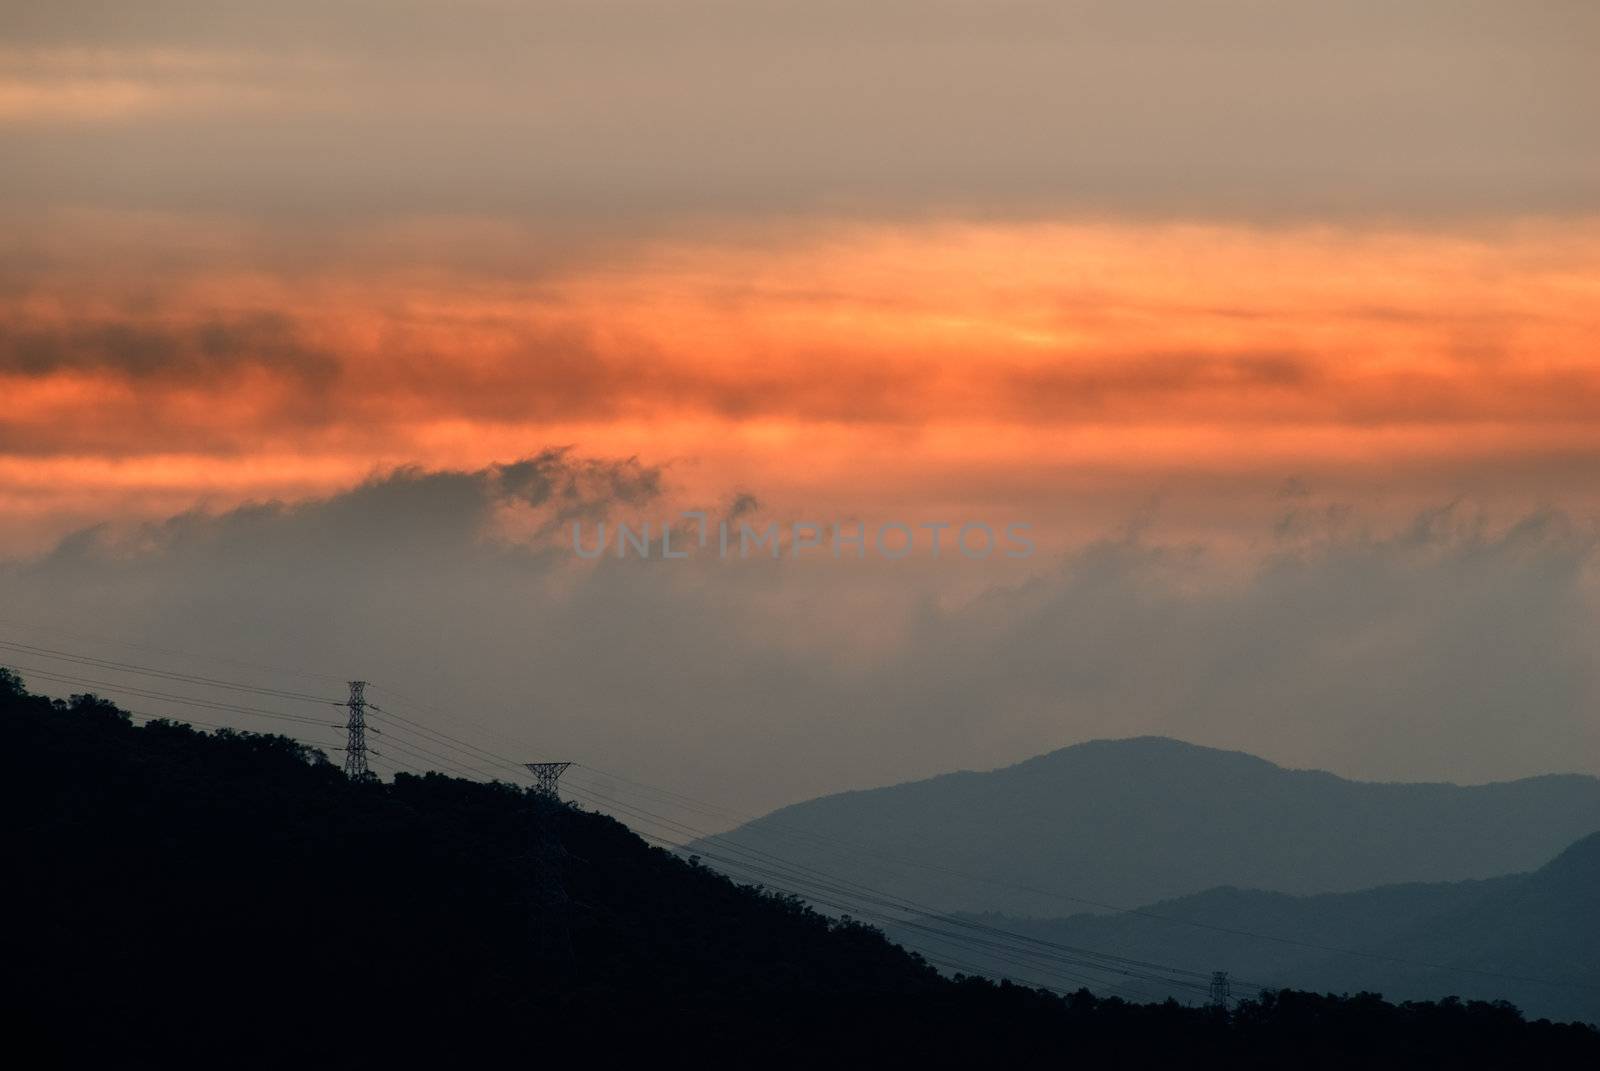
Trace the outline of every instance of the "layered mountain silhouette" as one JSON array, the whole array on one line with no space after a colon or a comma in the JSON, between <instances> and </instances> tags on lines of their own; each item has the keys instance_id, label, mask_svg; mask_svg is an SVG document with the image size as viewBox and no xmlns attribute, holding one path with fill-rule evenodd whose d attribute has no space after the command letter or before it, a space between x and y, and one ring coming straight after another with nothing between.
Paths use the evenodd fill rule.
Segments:
<instances>
[{"instance_id":1,"label":"layered mountain silhouette","mask_svg":"<svg viewBox=\"0 0 1600 1071\"><path fill-rule=\"evenodd\" d=\"M12 673L0 670L0 838L10 869L0 888L0 1031L37 1066L393 1066L582 1059L629 1063L670 1059L708 1066L930 1066L1014 1065L1310 1067L1464 1065L1590 1066L1600 1057L1600 1031L1526 1020L1505 1002L1391 1004L1375 998L1276 991L1230 1008L1130 1003L1081 991L1063 995L975 978L950 979L865 925L821 915L792 896L747 887L644 842L615 821L519 788L442 776L350 777L295 740L156 721L139 728L116 706L86 694L63 702L28 693Z\"/></svg>"},{"instance_id":2,"label":"layered mountain silhouette","mask_svg":"<svg viewBox=\"0 0 1600 1071\"><path fill-rule=\"evenodd\" d=\"M1285 769L1252 755L1197 746L1162 737L1086 742L991 772L959 772L890 787L831 795L783 809L695 846L734 860L751 850L771 852L797 864L891 893L934 911L995 911L1015 915L1057 917L1076 911L1132 907L1227 885L1301 895L1351 891L1410 882L1452 882L1533 870L1600 825L1600 778L1558 774L1477 786L1358 782L1319 771Z\"/></svg>"},{"instance_id":3,"label":"layered mountain silhouette","mask_svg":"<svg viewBox=\"0 0 1600 1071\"><path fill-rule=\"evenodd\" d=\"M1227 969L1236 994L1247 995L1256 989L1286 987L1336 992L1375 991L1392 1000L1430 1000L1450 995L1507 998L1531 1015L1600 1023L1600 833L1584 838L1537 871L1480 881L1387 886L1360 892L1301 897L1256 890L1220 888L1117 915L1083 914L1057 919L1011 918L992 914L974 917L990 929L1062 945L1145 959L1159 956L1165 964L1199 973ZM983 944L943 938L939 934L963 935L959 926L915 930L917 942L935 956L958 957L997 976L1028 975ZM1186 987L1126 978L1119 985L1146 999L1188 998Z\"/></svg>"}]
</instances>

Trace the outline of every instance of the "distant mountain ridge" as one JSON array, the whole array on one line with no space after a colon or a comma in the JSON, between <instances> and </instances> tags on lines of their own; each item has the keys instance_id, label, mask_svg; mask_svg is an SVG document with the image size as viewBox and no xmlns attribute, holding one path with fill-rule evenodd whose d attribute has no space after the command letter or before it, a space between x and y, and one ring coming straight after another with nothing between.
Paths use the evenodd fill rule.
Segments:
<instances>
[{"instance_id":1,"label":"distant mountain ridge","mask_svg":"<svg viewBox=\"0 0 1600 1071\"><path fill-rule=\"evenodd\" d=\"M1056 919L1029 919L990 914L974 917L990 927L1054 944L1091 948L1133 958L1159 957L1164 964L1199 972L1226 969L1235 977L1235 995L1252 996L1257 987L1292 987L1331 993L1378 992L1390 1000L1426 1000L1450 997L1511 1000L1531 1016L1600 1022L1600 834L1592 833L1536 871L1479 881L1387 886L1364 891L1303 897L1227 887L1150 905L1136 913L1075 915ZM998 976L1019 975L1015 964L998 960L984 948L928 935L924 929L915 936L936 955L955 957ZM1192 990L1123 979L1143 999L1193 999Z\"/></svg>"},{"instance_id":2,"label":"distant mountain ridge","mask_svg":"<svg viewBox=\"0 0 1600 1071\"><path fill-rule=\"evenodd\" d=\"M1524 1020L1513 1006L1493 1003L1405 1005L1280 991L1242 1004L1226 1019L1211 1008L1147 1005L947 978L865 926L816 914L791 897L736 886L711 870L652 847L611 818L555 803L531 790L440 775L349 778L313 748L288 738L158 721L135 727L128 713L90 694L59 701L32 694L0 666L0 835L14 879L0 884L0 1032L37 1067L326 1067L505 1065L520 1061L655 1064L666 1054L704 1066L848 1067L1219 1066L1326 1069L1436 1066L1594 1066L1600 1059L1600 1031Z\"/></svg>"},{"instance_id":3,"label":"distant mountain ridge","mask_svg":"<svg viewBox=\"0 0 1600 1071\"><path fill-rule=\"evenodd\" d=\"M1129 907L1227 885L1309 896L1411 882L1453 882L1532 870L1600 826L1600 779L1584 775L1549 775L1477 786L1359 782L1321 771L1284 769L1258 757L1155 737L1085 742L990 772L957 772L905 784L833 795L790 806L698 845L709 853L731 845L757 849L942 910L992 911L1047 917L1098 906Z\"/></svg>"}]
</instances>

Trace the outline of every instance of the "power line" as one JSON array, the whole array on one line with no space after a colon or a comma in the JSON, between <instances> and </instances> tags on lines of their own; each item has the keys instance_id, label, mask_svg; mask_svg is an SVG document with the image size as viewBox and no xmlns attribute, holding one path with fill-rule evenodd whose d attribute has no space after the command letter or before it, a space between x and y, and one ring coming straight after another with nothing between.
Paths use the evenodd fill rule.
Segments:
<instances>
[{"instance_id":1,"label":"power line","mask_svg":"<svg viewBox=\"0 0 1600 1071\"><path fill-rule=\"evenodd\" d=\"M863 905L861 896L846 902L830 901L827 897L831 890L821 885L814 884L806 888L808 898L860 916L890 920L890 916ZM924 926L913 926L918 929L935 934L947 940L961 942L1016 958L1022 958L1022 952L1017 949L991 942L979 941L967 936ZM1042 963L1037 955L1033 958L1035 966L1059 978L1069 978L1080 983L1090 984L1102 988L1115 987L1115 983L1089 978L1062 970L1059 965L1046 959ZM547 873L554 879L553 859L546 857L539 859L541 873ZM128 710L129 714L155 721L166 720L147 712ZM282 738L291 740L303 746L319 750L325 749L306 741L277 734ZM1027 980L1013 973L1013 977L1039 987L1059 991L1042 983ZM205 722L189 722L188 724L201 724L216 729L227 729L231 727ZM1096 964L1083 964L1090 969L1105 969ZM987 973L981 969L969 967L976 974ZM344 750L348 749L332 748L331 750ZM404 766L396 761L395 766Z\"/></svg>"},{"instance_id":2,"label":"power line","mask_svg":"<svg viewBox=\"0 0 1600 1071\"><path fill-rule=\"evenodd\" d=\"M414 733L433 738L435 742L449 750L471 757L488 760L492 763L520 776L527 772L521 763L478 747L375 704L368 703L368 708L411 728Z\"/></svg>"},{"instance_id":3,"label":"power line","mask_svg":"<svg viewBox=\"0 0 1600 1071\"><path fill-rule=\"evenodd\" d=\"M846 910L852 910L861 915L873 915L884 918L889 917L863 907L860 903L849 903L842 906ZM282 737L291 740L301 745L319 750L346 750L347 764L352 750L348 745L345 749L335 748L328 748L291 737ZM821 902L828 890L819 886L813 886L807 890L811 897ZM550 858L546 857L539 860L541 867L541 872L550 872L553 876L553 869ZM163 720L144 711L130 711L129 713L151 720ZM945 931L937 931L948 939L961 940L961 934L951 934ZM201 722L197 723L216 729L226 729L230 727L214 723ZM1081 981L1094 981L1080 976L1073 976ZM393 766L404 767L402 763L394 762ZM353 690L358 694L363 690L358 687ZM1097 985L1107 984L1102 982L1093 982ZM432 753L435 758L442 758L435 753ZM403 750L410 750L402 745ZM197 724L192 722L188 724Z\"/></svg>"},{"instance_id":4,"label":"power line","mask_svg":"<svg viewBox=\"0 0 1600 1071\"><path fill-rule=\"evenodd\" d=\"M1049 896L1100 908L1107 911L1203 929L1228 935L1267 941L1346 956L1509 981L1516 981L1565 988L1600 990L1600 986L1574 981L1563 981L1417 960L1239 929L1161 914L1140 908L1129 908L1075 896L1055 890L1044 889L968 873L936 864L885 855L860 845L858 850L884 860L961 877L991 885ZM808 831L799 831L826 842L852 844L848 840ZM695 840L712 840L726 838L728 834L698 834ZM589 767L585 767L605 776L633 784L639 783ZM666 795L679 795L668 790L657 790Z\"/></svg>"},{"instance_id":5,"label":"power line","mask_svg":"<svg viewBox=\"0 0 1600 1071\"><path fill-rule=\"evenodd\" d=\"M952 916L942 915L928 906L880 892L868 886L787 861L735 843L727 849L753 858L735 858L704 850L697 854L721 860L725 865L793 883L809 890L806 898L828 903L827 896L846 897L868 904L899 911L912 916L911 920L892 918L896 925L925 929L933 922L982 933L1014 946L1018 943L1032 949L1046 949L1050 955L1070 954L1080 958L1073 961L1080 966L1172 985L1190 986L1203 989L1197 982L1149 973L1153 971L1203 976L1198 972L1067 946ZM623 809L666 827L676 826L680 831L695 834L702 833L665 817L619 805ZM956 940L971 939L942 929L933 931ZM700 834L716 842L718 836Z\"/></svg>"},{"instance_id":6,"label":"power line","mask_svg":"<svg viewBox=\"0 0 1600 1071\"><path fill-rule=\"evenodd\" d=\"M1048 949L1030 947L1025 944L988 938L981 933L955 931L935 925L932 920L920 917L905 919L884 909L905 910L902 906L844 892L834 887L802 880L743 862L724 858L720 861L761 879L761 886L799 896L808 901L840 912L848 917L868 919L897 927L896 941L929 960L940 954L918 944L899 930L908 930L999 957L1008 965L998 972L993 968L971 968L971 973L1019 978L1012 966L1030 964L1095 987L1134 992L1120 983L1065 972L1061 964L1089 970L1111 973L1163 987L1202 988L1192 982L1062 955ZM670 842L650 834L638 834L667 846ZM714 859L720 858L714 853L705 853Z\"/></svg>"},{"instance_id":7,"label":"power line","mask_svg":"<svg viewBox=\"0 0 1600 1071\"><path fill-rule=\"evenodd\" d=\"M1353 957L1499 979L1565 987L1596 989L1600 987L1427 962L1344 948L1160 914L1143 909L1110 904L1062 892L968 873L922 860L899 859L858 843L855 850L898 864L939 872L991 885L1048 896L1109 911L1203 929L1238 937L1272 942ZM173 673L42 648L31 649L46 656L91 664L212 687L219 687L320 703L332 703L319 697L193 675ZM325 723L276 711L218 703L107 682L80 680L44 670L24 670L34 675L71 684L101 685L137 695L199 707L318 725ZM466 755L480 756L512 772L520 773L516 762L368 703L368 707L412 727L417 733L437 738L446 749ZM587 766L600 775L737 816L739 812ZM797 829L792 833L830 844L850 844L849 840ZM0 643L4 647L30 649L30 645ZM769 818L765 821L769 827L784 828ZM713 834L695 833L696 839L705 840ZM446 762L447 767L459 771L461 766ZM437 760L444 761L436 752L427 752ZM442 716L451 717L441 709L435 708ZM601 806L614 805L609 801L601 801Z\"/></svg>"},{"instance_id":8,"label":"power line","mask_svg":"<svg viewBox=\"0 0 1600 1071\"><path fill-rule=\"evenodd\" d=\"M101 687L132 695L204 708L319 726L340 727L335 723L280 711L222 703L142 688L133 685L69 676L13 663L12 668L19 670L32 678L41 678L59 683L83 687Z\"/></svg>"},{"instance_id":9,"label":"power line","mask_svg":"<svg viewBox=\"0 0 1600 1071\"><path fill-rule=\"evenodd\" d=\"M20 631L40 631L76 637L130 649L148 651L219 664L223 664L316 680L320 680L343 684L345 679L331 674L316 673L300 669L241 660L213 654L207 654L142 643L138 643L79 630L0 618L0 625Z\"/></svg>"},{"instance_id":10,"label":"power line","mask_svg":"<svg viewBox=\"0 0 1600 1071\"><path fill-rule=\"evenodd\" d=\"M132 664L0 640L0 648L100 668L114 669L119 671L217 688L309 702L317 704L326 704L331 702L322 696L245 684L196 675L156 669Z\"/></svg>"},{"instance_id":11,"label":"power line","mask_svg":"<svg viewBox=\"0 0 1600 1071\"><path fill-rule=\"evenodd\" d=\"M284 712L196 698L147 688L138 685L73 676L33 667L15 665L30 676L75 686L108 688L123 693L203 708L313 725L343 728L348 726ZM212 678L173 673L128 663L119 663L40 648L29 648L52 658L90 665L99 665L137 674L201 685L303 700L321 705L345 707L347 704L305 694L265 688ZM456 740L369 703L365 709L379 711L415 727L421 733ZM497 759L500 765L513 772L521 772L515 763ZM0 647L22 648L29 645L12 645L0 640ZM430 750L429 755L438 761L449 762ZM365 732L381 732L370 725L365 725Z\"/></svg>"},{"instance_id":12,"label":"power line","mask_svg":"<svg viewBox=\"0 0 1600 1071\"><path fill-rule=\"evenodd\" d=\"M1047 889L963 871L938 864L888 855L867 845L840 837L783 825L765 817L748 819L828 844L852 845L857 853L892 863L936 872L1015 891L1023 891L1122 914L1202 929L1227 935L1271 942L1340 955L1512 981L1600 990L1600 986L1519 975L1415 960L1236 928L1093 900L1052 889ZM648 788L654 788L590 766L586 768L607 777ZM679 796L669 790L654 789L664 795ZM727 813L738 817L738 812L724 808Z\"/></svg>"}]
</instances>

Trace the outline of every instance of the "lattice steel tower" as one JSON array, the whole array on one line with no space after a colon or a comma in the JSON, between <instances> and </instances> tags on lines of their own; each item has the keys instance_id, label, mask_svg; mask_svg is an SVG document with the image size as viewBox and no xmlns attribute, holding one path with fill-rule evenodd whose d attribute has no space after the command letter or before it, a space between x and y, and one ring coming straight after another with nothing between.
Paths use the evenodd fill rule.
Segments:
<instances>
[{"instance_id":1,"label":"lattice steel tower","mask_svg":"<svg viewBox=\"0 0 1600 1071\"><path fill-rule=\"evenodd\" d=\"M534 939L541 955L548 958L573 959L568 922L569 898L562 876L563 865L566 854L560 843L556 826L559 813L565 808L556 790L560 777L573 764L569 762L524 763L535 779L530 852L534 875L535 908L533 917Z\"/></svg>"},{"instance_id":2,"label":"lattice steel tower","mask_svg":"<svg viewBox=\"0 0 1600 1071\"><path fill-rule=\"evenodd\" d=\"M1210 987L1210 1005L1224 1009L1230 1008L1231 1002L1231 989L1227 971L1213 971Z\"/></svg>"},{"instance_id":3,"label":"lattice steel tower","mask_svg":"<svg viewBox=\"0 0 1600 1071\"><path fill-rule=\"evenodd\" d=\"M560 798L557 789L560 777L573 764L569 762L524 763L524 765L535 777L535 792L558 802Z\"/></svg>"},{"instance_id":4,"label":"lattice steel tower","mask_svg":"<svg viewBox=\"0 0 1600 1071\"><path fill-rule=\"evenodd\" d=\"M367 681L350 681L347 702L347 744L345 749L344 772L349 778L364 778L368 774L365 715L367 707L364 691Z\"/></svg>"}]
</instances>

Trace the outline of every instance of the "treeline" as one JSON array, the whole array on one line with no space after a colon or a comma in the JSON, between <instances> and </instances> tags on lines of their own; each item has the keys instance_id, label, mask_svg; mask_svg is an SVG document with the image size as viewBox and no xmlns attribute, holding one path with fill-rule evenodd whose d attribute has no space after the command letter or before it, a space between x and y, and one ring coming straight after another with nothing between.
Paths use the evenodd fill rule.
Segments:
<instances>
[{"instance_id":1,"label":"treeline","mask_svg":"<svg viewBox=\"0 0 1600 1071\"><path fill-rule=\"evenodd\" d=\"M89 695L59 701L28 693L18 678L0 669L0 800L7 865L1 951L6 1045L46 1054L30 1065L335 1062L346 1064L507 1059L536 1064L562 1054L711 1063L842 1066L1013 1062L1123 1066L1224 1061L1251 1067L1437 1066L1452 1062L1546 1063L1600 1058L1600 1034L1587 1027L1526 1021L1511 1005L1451 1002L1393 1005L1371 995L1336 997L1284 992L1242 1002L1230 1014L1172 1003L1149 1005L946 978L869 927L820 915L794 899L746 887L645 843L613 819L552 804L516 787L431 775L352 782L323 755L279 736L193 729L171 721L135 726L121 709Z\"/></svg>"}]
</instances>

